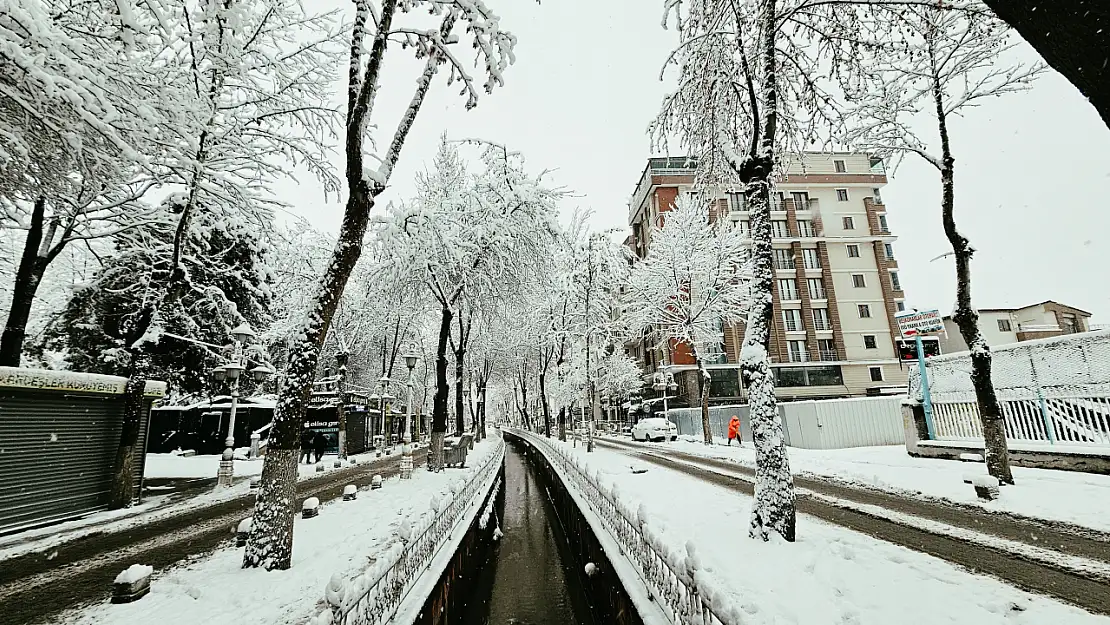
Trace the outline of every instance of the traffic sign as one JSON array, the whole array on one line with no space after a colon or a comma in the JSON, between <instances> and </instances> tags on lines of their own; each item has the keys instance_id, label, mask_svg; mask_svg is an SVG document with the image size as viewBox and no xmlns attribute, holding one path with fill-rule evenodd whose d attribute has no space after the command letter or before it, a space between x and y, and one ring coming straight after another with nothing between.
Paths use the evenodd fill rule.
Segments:
<instances>
[{"instance_id":1,"label":"traffic sign","mask_svg":"<svg viewBox=\"0 0 1110 625\"><path fill-rule=\"evenodd\" d=\"M895 318L902 336L917 336L931 333L944 331L944 323L938 310L929 310L904 313L896 316Z\"/></svg>"}]
</instances>

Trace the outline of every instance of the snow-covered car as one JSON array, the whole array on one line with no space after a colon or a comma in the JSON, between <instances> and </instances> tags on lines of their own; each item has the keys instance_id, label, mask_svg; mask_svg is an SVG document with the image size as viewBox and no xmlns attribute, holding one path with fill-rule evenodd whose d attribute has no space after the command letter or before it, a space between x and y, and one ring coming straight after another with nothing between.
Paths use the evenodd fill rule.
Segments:
<instances>
[{"instance_id":1,"label":"snow-covered car","mask_svg":"<svg viewBox=\"0 0 1110 625\"><path fill-rule=\"evenodd\" d=\"M651 417L639 421L632 428L631 434L634 441L661 441L670 440L672 441L677 439L677 426L665 418L657 417Z\"/></svg>"}]
</instances>

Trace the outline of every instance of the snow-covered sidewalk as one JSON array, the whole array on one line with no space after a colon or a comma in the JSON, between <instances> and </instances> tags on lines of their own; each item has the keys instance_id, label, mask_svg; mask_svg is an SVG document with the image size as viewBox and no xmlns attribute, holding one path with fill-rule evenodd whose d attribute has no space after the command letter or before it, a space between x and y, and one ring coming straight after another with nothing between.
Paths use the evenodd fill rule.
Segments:
<instances>
[{"instance_id":1,"label":"snow-covered sidewalk","mask_svg":"<svg viewBox=\"0 0 1110 625\"><path fill-rule=\"evenodd\" d=\"M185 499L155 493L146 496L141 504L129 508L96 512L77 519L0 537L0 561L36 551L45 551L94 533L108 533L117 532L241 497L249 493L249 480L240 478L261 474L264 459L252 460L236 460L235 466L236 483L228 488L214 488ZM215 455L183 457L172 454L147 454L145 478L173 478L190 479L215 478L221 457ZM305 480L337 470L333 466L336 455L328 455L322 459L325 469L324 473L317 472L315 465L299 464L299 480ZM371 453L357 457L361 463L377 460Z\"/></svg>"},{"instance_id":2,"label":"snow-covered sidewalk","mask_svg":"<svg viewBox=\"0 0 1110 625\"><path fill-rule=\"evenodd\" d=\"M288 571L269 571L242 568L242 549L230 545L185 566L155 573L149 596L130 604L116 605L106 602L62 615L60 622L76 625L131 625L135 623L156 623L160 625L229 624L233 625L303 623L318 611L328 582L334 575L346 580L365 570L397 543L397 530L401 523L428 513L430 501L444 496L470 476L470 469L434 473L416 469L411 480L387 479L380 490L360 489L356 501L337 500L319 507L319 516L309 519L297 518L294 524L293 565ZM477 444L468 457L468 466L477 466L497 449L498 439Z\"/></svg>"},{"instance_id":3,"label":"snow-covered sidewalk","mask_svg":"<svg viewBox=\"0 0 1110 625\"><path fill-rule=\"evenodd\" d=\"M782 623L876 625L911 622L929 625L949 623L1089 625L1110 624L1110 618L1096 616L1048 598L1026 593L995 579L974 574L938 559L803 515L798 517L798 541L791 545L774 540L766 544L746 537L752 499L679 472L643 463L618 452L600 448L593 453L553 440L598 477L601 484L643 523L643 534L658 548L670 553L667 561L684 563L691 548L696 555L699 583L719 614L728 615L730 622L751 625Z\"/></svg>"},{"instance_id":4,"label":"snow-covered sidewalk","mask_svg":"<svg viewBox=\"0 0 1110 625\"><path fill-rule=\"evenodd\" d=\"M1001 498L992 502L979 501L971 487L963 482L964 475L986 473L984 464L911 457L902 445L832 450L788 449L792 473L826 478L900 494L982 507L988 510L1069 523L1103 532L1110 532L1110 476L1075 472L1013 467L1016 485L1003 488ZM700 441L681 438L672 443L633 443L646 449L665 453L670 450L712 459L733 461L745 467L755 469L755 454L750 442L741 447L720 445L706 446ZM613 439L626 444L633 444L628 438Z\"/></svg>"}]
</instances>

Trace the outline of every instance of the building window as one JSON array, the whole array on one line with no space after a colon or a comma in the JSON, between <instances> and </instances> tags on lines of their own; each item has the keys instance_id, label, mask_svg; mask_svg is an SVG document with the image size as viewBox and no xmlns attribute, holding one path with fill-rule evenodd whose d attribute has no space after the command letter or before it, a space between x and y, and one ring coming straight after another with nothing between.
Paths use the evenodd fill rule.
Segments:
<instances>
[{"instance_id":1,"label":"building window","mask_svg":"<svg viewBox=\"0 0 1110 625\"><path fill-rule=\"evenodd\" d=\"M808 192L792 192L791 194L796 210L809 210L809 199Z\"/></svg>"},{"instance_id":2,"label":"building window","mask_svg":"<svg viewBox=\"0 0 1110 625\"><path fill-rule=\"evenodd\" d=\"M883 204L879 188L872 188L873 196L873 202L876 204Z\"/></svg>"},{"instance_id":3,"label":"building window","mask_svg":"<svg viewBox=\"0 0 1110 625\"><path fill-rule=\"evenodd\" d=\"M820 360L825 361L835 361L839 359L834 341L831 339L818 339L818 343Z\"/></svg>"},{"instance_id":4,"label":"building window","mask_svg":"<svg viewBox=\"0 0 1110 625\"><path fill-rule=\"evenodd\" d=\"M792 250L784 249L773 249L774 267L776 269L790 270L795 269L795 262Z\"/></svg>"},{"instance_id":5,"label":"building window","mask_svg":"<svg viewBox=\"0 0 1110 625\"><path fill-rule=\"evenodd\" d=\"M736 227L737 227L742 235L750 237L751 232L749 220L739 220Z\"/></svg>"},{"instance_id":6,"label":"building window","mask_svg":"<svg viewBox=\"0 0 1110 625\"><path fill-rule=\"evenodd\" d=\"M822 300L827 299L827 296L822 278L807 278L807 284L811 300L812 299Z\"/></svg>"},{"instance_id":7,"label":"building window","mask_svg":"<svg viewBox=\"0 0 1110 625\"><path fill-rule=\"evenodd\" d=\"M802 249L803 263L805 269L820 269L821 267L819 254L817 249Z\"/></svg>"},{"instance_id":8,"label":"building window","mask_svg":"<svg viewBox=\"0 0 1110 625\"><path fill-rule=\"evenodd\" d=\"M839 365L828 365L826 366L800 367L774 367L775 381L775 387L828 386L838 386L843 384L842 372Z\"/></svg>"},{"instance_id":9,"label":"building window","mask_svg":"<svg viewBox=\"0 0 1110 625\"><path fill-rule=\"evenodd\" d=\"M785 331L791 332L804 331L802 324L800 310L794 309L784 309L782 312L784 323Z\"/></svg>"},{"instance_id":10,"label":"building window","mask_svg":"<svg viewBox=\"0 0 1110 625\"><path fill-rule=\"evenodd\" d=\"M847 254L849 258L856 258L860 257L860 252L858 244L847 244Z\"/></svg>"},{"instance_id":11,"label":"building window","mask_svg":"<svg viewBox=\"0 0 1110 625\"><path fill-rule=\"evenodd\" d=\"M905 310L905 303L901 301L899 301L895 303L897 313L898 312L904 312Z\"/></svg>"},{"instance_id":12,"label":"building window","mask_svg":"<svg viewBox=\"0 0 1110 625\"><path fill-rule=\"evenodd\" d=\"M886 214L878 216L880 231L884 233L889 233L889 229L887 221Z\"/></svg>"},{"instance_id":13,"label":"building window","mask_svg":"<svg viewBox=\"0 0 1110 625\"><path fill-rule=\"evenodd\" d=\"M867 304L860 304L857 306L859 318L870 318L871 316L870 306Z\"/></svg>"},{"instance_id":14,"label":"building window","mask_svg":"<svg viewBox=\"0 0 1110 625\"><path fill-rule=\"evenodd\" d=\"M837 200L840 202L845 202L849 201L849 195L847 189L836 189Z\"/></svg>"},{"instance_id":15,"label":"building window","mask_svg":"<svg viewBox=\"0 0 1110 625\"><path fill-rule=\"evenodd\" d=\"M841 160L833 160L834 168L836 173L846 173L846 168L845 161Z\"/></svg>"},{"instance_id":16,"label":"building window","mask_svg":"<svg viewBox=\"0 0 1110 625\"><path fill-rule=\"evenodd\" d=\"M862 274L852 274L853 286L856 288L865 288L866 286L865 276Z\"/></svg>"},{"instance_id":17,"label":"building window","mask_svg":"<svg viewBox=\"0 0 1110 625\"><path fill-rule=\"evenodd\" d=\"M877 349L876 335L863 335L865 349Z\"/></svg>"},{"instance_id":18,"label":"building window","mask_svg":"<svg viewBox=\"0 0 1110 625\"><path fill-rule=\"evenodd\" d=\"M731 192L727 194L728 196L728 202L731 210L736 211L747 211L745 196L743 193Z\"/></svg>"},{"instance_id":19,"label":"building window","mask_svg":"<svg viewBox=\"0 0 1110 625\"><path fill-rule=\"evenodd\" d=\"M831 329L830 319L829 317L828 310L824 308L816 308L812 310L813 323L815 330L826 331Z\"/></svg>"},{"instance_id":20,"label":"building window","mask_svg":"<svg viewBox=\"0 0 1110 625\"><path fill-rule=\"evenodd\" d=\"M842 219L843 229L848 230L854 230L854 218L850 216L844 216Z\"/></svg>"},{"instance_id":21,"label":"building window","mask_svg":"<svg viewBox=\"0 0 1110 625\"><path fill-rule=\"evenodd\" d=\"M808 359L808 355L806 349L806 345L804 340L792 340L787 341L789 362L806 362Z\"/></svg>"},{"instance_id":22,"label":"building window","mask_svg":"<svg viewBox=\"0 0 1110 625\"><path fill-rule=\"evenodd\" d=\"M816 236L816 232L812 220L798 220L797 223L799 231L799 236L807 238L812 238Z\"/></svg>"},{"instance_id":23,"label":"building window","mask_svg":"<svg viewBox=\"0 0 1110 625\"><path fill-rule=\"evenodd\" d=\"M779 293L781 301L797 301L800 299L795 279L779 279L778 282Z\"/></svg>"},{"instance_id":24,"label":"building window","mask_svg":"<svg viewBox=\"0 0 1110 625\"><path fill-rule=\"evenodd\" d=\"M870 378L872 382L883 382L883 374L881 366L873 366L869 368Z\"/></svg>"},{"instance_id":25,"label":"building window","mask_svg":"<svg viewBox=\"0 0 1110 625\"><path fill-rule=\"evenodd\" d=\"M788 222L785 220L774 220L772 223L773 238L789 238L790 236L788 226Z\"/></svg>"},{"instance_id":26,"label":"building window","mask_svg":"<svg viewBox=\"0 0 1110 625\"><path fill-rule=\"evenodd\" d=\"M890 274L892 289L896 291L901 291L900 281L898 273L892 271Z\"/></svg>"},{"instance_id":27,"label":"building window","mask_svg":"<svg viewBox=\"0 0 1110 625\"><path fill-rule=\"evenodd\" d=\"M997 322L998 330L1002 332L1012 332L1012 327L1010 319L998 319Z\"/></svg>"},{"instance_id":28,"label":"building window","mask_svg":"<svg viewBox=\"0 0 1110 625\"><path fill-rule=\"evenodd\" d=\"M888 260L894 260L894 256L892 246L890 243L885 243L884 246L885 255Z\"/></svg>"}]
</instances>

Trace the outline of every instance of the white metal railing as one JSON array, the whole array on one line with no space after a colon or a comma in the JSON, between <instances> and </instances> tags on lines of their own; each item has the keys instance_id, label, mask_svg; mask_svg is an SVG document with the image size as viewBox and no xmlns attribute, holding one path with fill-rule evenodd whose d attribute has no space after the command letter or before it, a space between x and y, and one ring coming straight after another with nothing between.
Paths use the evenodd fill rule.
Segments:
<instances>
[{"instance_id":1,"label":"white metal railing","mask_svg":"<svg viewBox=\"0 0 1110 625\"><path fill-rule=\"evenodd\" d=\"M414 585L446 544L455 529L466 519L471 508L489 492L495 475L499 473L504 455L504 441L498 437L491 437L498 446L471 475L464 484L452 483L450 492L432 499L432 508L411 523L406 519L401 522L394 540L368 569L348 581L334 575L324 592L328 608L311 620L309 624L377 625L390 622Z\"/></svg>"},{"instance_id":2,"label":"white metal railing","mask_svg":"<svg viewBox=\"0 0 1110 625\"><path fill-rule=\"evenodd\" d=\"M999 402L1003 413L1007 439L1016 442L1051 443L1099 447L1110 447L1110 393L1097 395L1051 395L1035 397L1000 398ZM933 402L934 429L939 440L981 440L983 436L977 402L972 394L957 401Z\"/></svg>"},{"instance_id":3,"label":"white metal railing","mask_svg":"<svg viewBox=\"0 0 1110 625\"><path fill-rule=\"evenodd\" d=\"M544 453L548 460L567 483L567 488L574 488L604 525L638 574L652 598L674 625L740 625L730 615L715 609L711 598L719 593L724 584L718 583L708 571L699 571L696 554L692 543L687 543L685 553L669 549L647 523L643 506L634 511L615 497L612 489L602 484L563 449L551 444L546 438L521 431L516 431Z\"/></svg>"}]
</instances>

